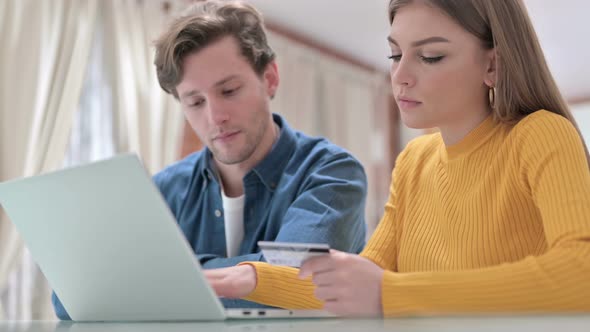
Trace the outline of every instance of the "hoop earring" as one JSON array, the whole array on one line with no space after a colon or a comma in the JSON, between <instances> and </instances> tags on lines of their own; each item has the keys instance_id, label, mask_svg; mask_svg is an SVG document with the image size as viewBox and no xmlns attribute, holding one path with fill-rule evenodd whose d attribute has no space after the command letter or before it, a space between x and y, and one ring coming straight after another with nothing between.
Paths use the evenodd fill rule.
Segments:
<instances>
[{"instance_id":1,"label":"hoop earring","mask_svg":"<svg viewBox=\"0 0 590 332\"><path fill-rule=\"evenodd\" d=\"M490 87L489 90L488 94L490 107L493 109L495 108L496 100L496 88L494 87Z\"/></svg>"}]
</instances>

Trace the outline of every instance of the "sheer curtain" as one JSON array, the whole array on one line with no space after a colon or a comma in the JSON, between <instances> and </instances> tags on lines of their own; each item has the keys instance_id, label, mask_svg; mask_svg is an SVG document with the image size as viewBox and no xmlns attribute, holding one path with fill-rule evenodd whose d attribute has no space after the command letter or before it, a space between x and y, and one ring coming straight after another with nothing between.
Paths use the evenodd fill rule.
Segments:
<instances>
[{"instance_id":1,"label":"sheer curtain","mask_svg":"<svg viewBox=\"0 0 590 332\"><path fill-rule=\"evenodd\" d=\"M44 1L26 0L5 0L0 3L0 43L3 47L0 58L0 181L41 173L60 167L64 157L69 133L82 86L84 71L87 63L96 14L97 1L53 0ZM12 300L10 319L44 319L54 317L49 305L49 289L40 272L21 277L22 285L27 284L16 301ZM5 290L10 274L15 267L28 268L27 260L23 260L23 243L5 214L0 214L0 293ZM6 311L1 308L0 315L4 316ZM5 295L7 300L12 296Z\"/></svg>"},{"instance_id":2,"label":"sheer curtain","mask_svg":"<svg viewBox=\"0 0 590 332\"><path fill-rule=\"evenodd\" d=\"M35 174L64 166L70 166L105 158L120 152L137 152L152 173L179 158L183 117L176 101L161 91L156 79L153 63L153 41L175 9L172 5L185 6L185 3L169 4L165 1L110 0L50 0L46 1L24 0L0 1L0 40L6 48L0 54L1 102L0 117L0 181ZM0 223L0 319L55 319L49 300L50 288L29 255L8 219L2 213ZM93 57L87 67L90 52Z\"/></svg>"},{"instance_id":3,"label":"sheer curtain","mask_svg":"<svg viewBox=\"0 0 590 332\"><path fill-rule=\"evenodd\" d=\"M383 186L382 182L389 184L391 169L387 151L395 152L389 138L390 124L388 104L389 86L385 74L377 71L371 71L343 62L275 33L269 32L269 41L276 53L281 81L276 97L272 103L273 111L282 114L292 126L311 135L324 136L350 151L365 167L369 183L369 190L367 200L366 218L369 231L373 230L383 212L383 207L387 198L389 186Z\"/></svg>"},{"instance_id":4,"label":"sheer curtain","mask_svg":"<svg viewBox=\"0 0 590 332\"><path fill-rule=\"evenodd\" d=\"M184 122L180 106L173 98L162 91L158 83L153 63L154 55L153 42L162 31L171 16L177 9L171 6L185 6L185 3L159 1L105 0L101 2L104 9L103 21L105 30L105 55L109 64L105 69L110 70L113 93L113 109L115 129L115 143L117 152L137 152L143 160L145 165L151 172L155 172L177 159L181 148L181 138Z\"/></svg>"}]
</instances>

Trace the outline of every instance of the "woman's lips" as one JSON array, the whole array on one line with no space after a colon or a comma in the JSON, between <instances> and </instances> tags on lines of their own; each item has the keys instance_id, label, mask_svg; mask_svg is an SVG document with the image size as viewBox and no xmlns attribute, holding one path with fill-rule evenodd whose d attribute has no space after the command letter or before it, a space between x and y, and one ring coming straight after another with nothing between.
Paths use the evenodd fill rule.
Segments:
<instances>
[{"instance_id":1,"label":"woman's lips","mask_svg":"<svg viewBox=\"0 0 590 332\"><path fill-rule=\"evenodd\" d=\"M400 109L407 110L418 107L419 106L423 103L420 102L409 98L399 98L398 101L398 107L399 105Z\"/></svg>"}]
</instances>

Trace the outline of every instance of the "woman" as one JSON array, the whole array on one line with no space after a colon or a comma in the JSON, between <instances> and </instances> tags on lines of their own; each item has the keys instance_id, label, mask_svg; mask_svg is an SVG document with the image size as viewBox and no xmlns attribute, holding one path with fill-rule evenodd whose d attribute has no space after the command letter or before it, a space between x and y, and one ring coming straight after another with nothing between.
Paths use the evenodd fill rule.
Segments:
<instances>
[{"instance_id":1,"label":"woman","mask_svg":"<svg viewBox=\"0 0 590 332\"><path fill-rule=\"evenodd\" d=\"M207 276L219 296L237 297L284 308L323 308L336 314L379 316L479 312L523 312L590 311L590 176L587 152L573 119L550 74L524 5L518 0L423 1L391 0L389 7L391 30L388 40L391 48L391 80L403 122L413 128L439 127L439 133L417 138L398 157L384 216L364 251L358 256L335 251L329 255L308 260L300 270L253 262L225 269L207 271Z\"/></svg>"}]
</instances>

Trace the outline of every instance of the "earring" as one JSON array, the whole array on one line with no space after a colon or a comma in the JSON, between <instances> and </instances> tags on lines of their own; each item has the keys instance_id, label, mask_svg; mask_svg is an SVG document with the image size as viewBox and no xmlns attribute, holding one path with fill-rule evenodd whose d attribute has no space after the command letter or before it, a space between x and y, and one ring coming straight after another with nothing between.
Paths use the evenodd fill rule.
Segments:
<instances>
[{"instance_id":1,"label":"earring","mask_svg":"<svg viewBox=\"0 0 590 332\"><path fill-rule=\"evenodd\" d=\"M490 87L489 90L488 94L490 107L493 109L495 108L496 98L496 88L494 87Z\"/></svg>"}]
</instances>

